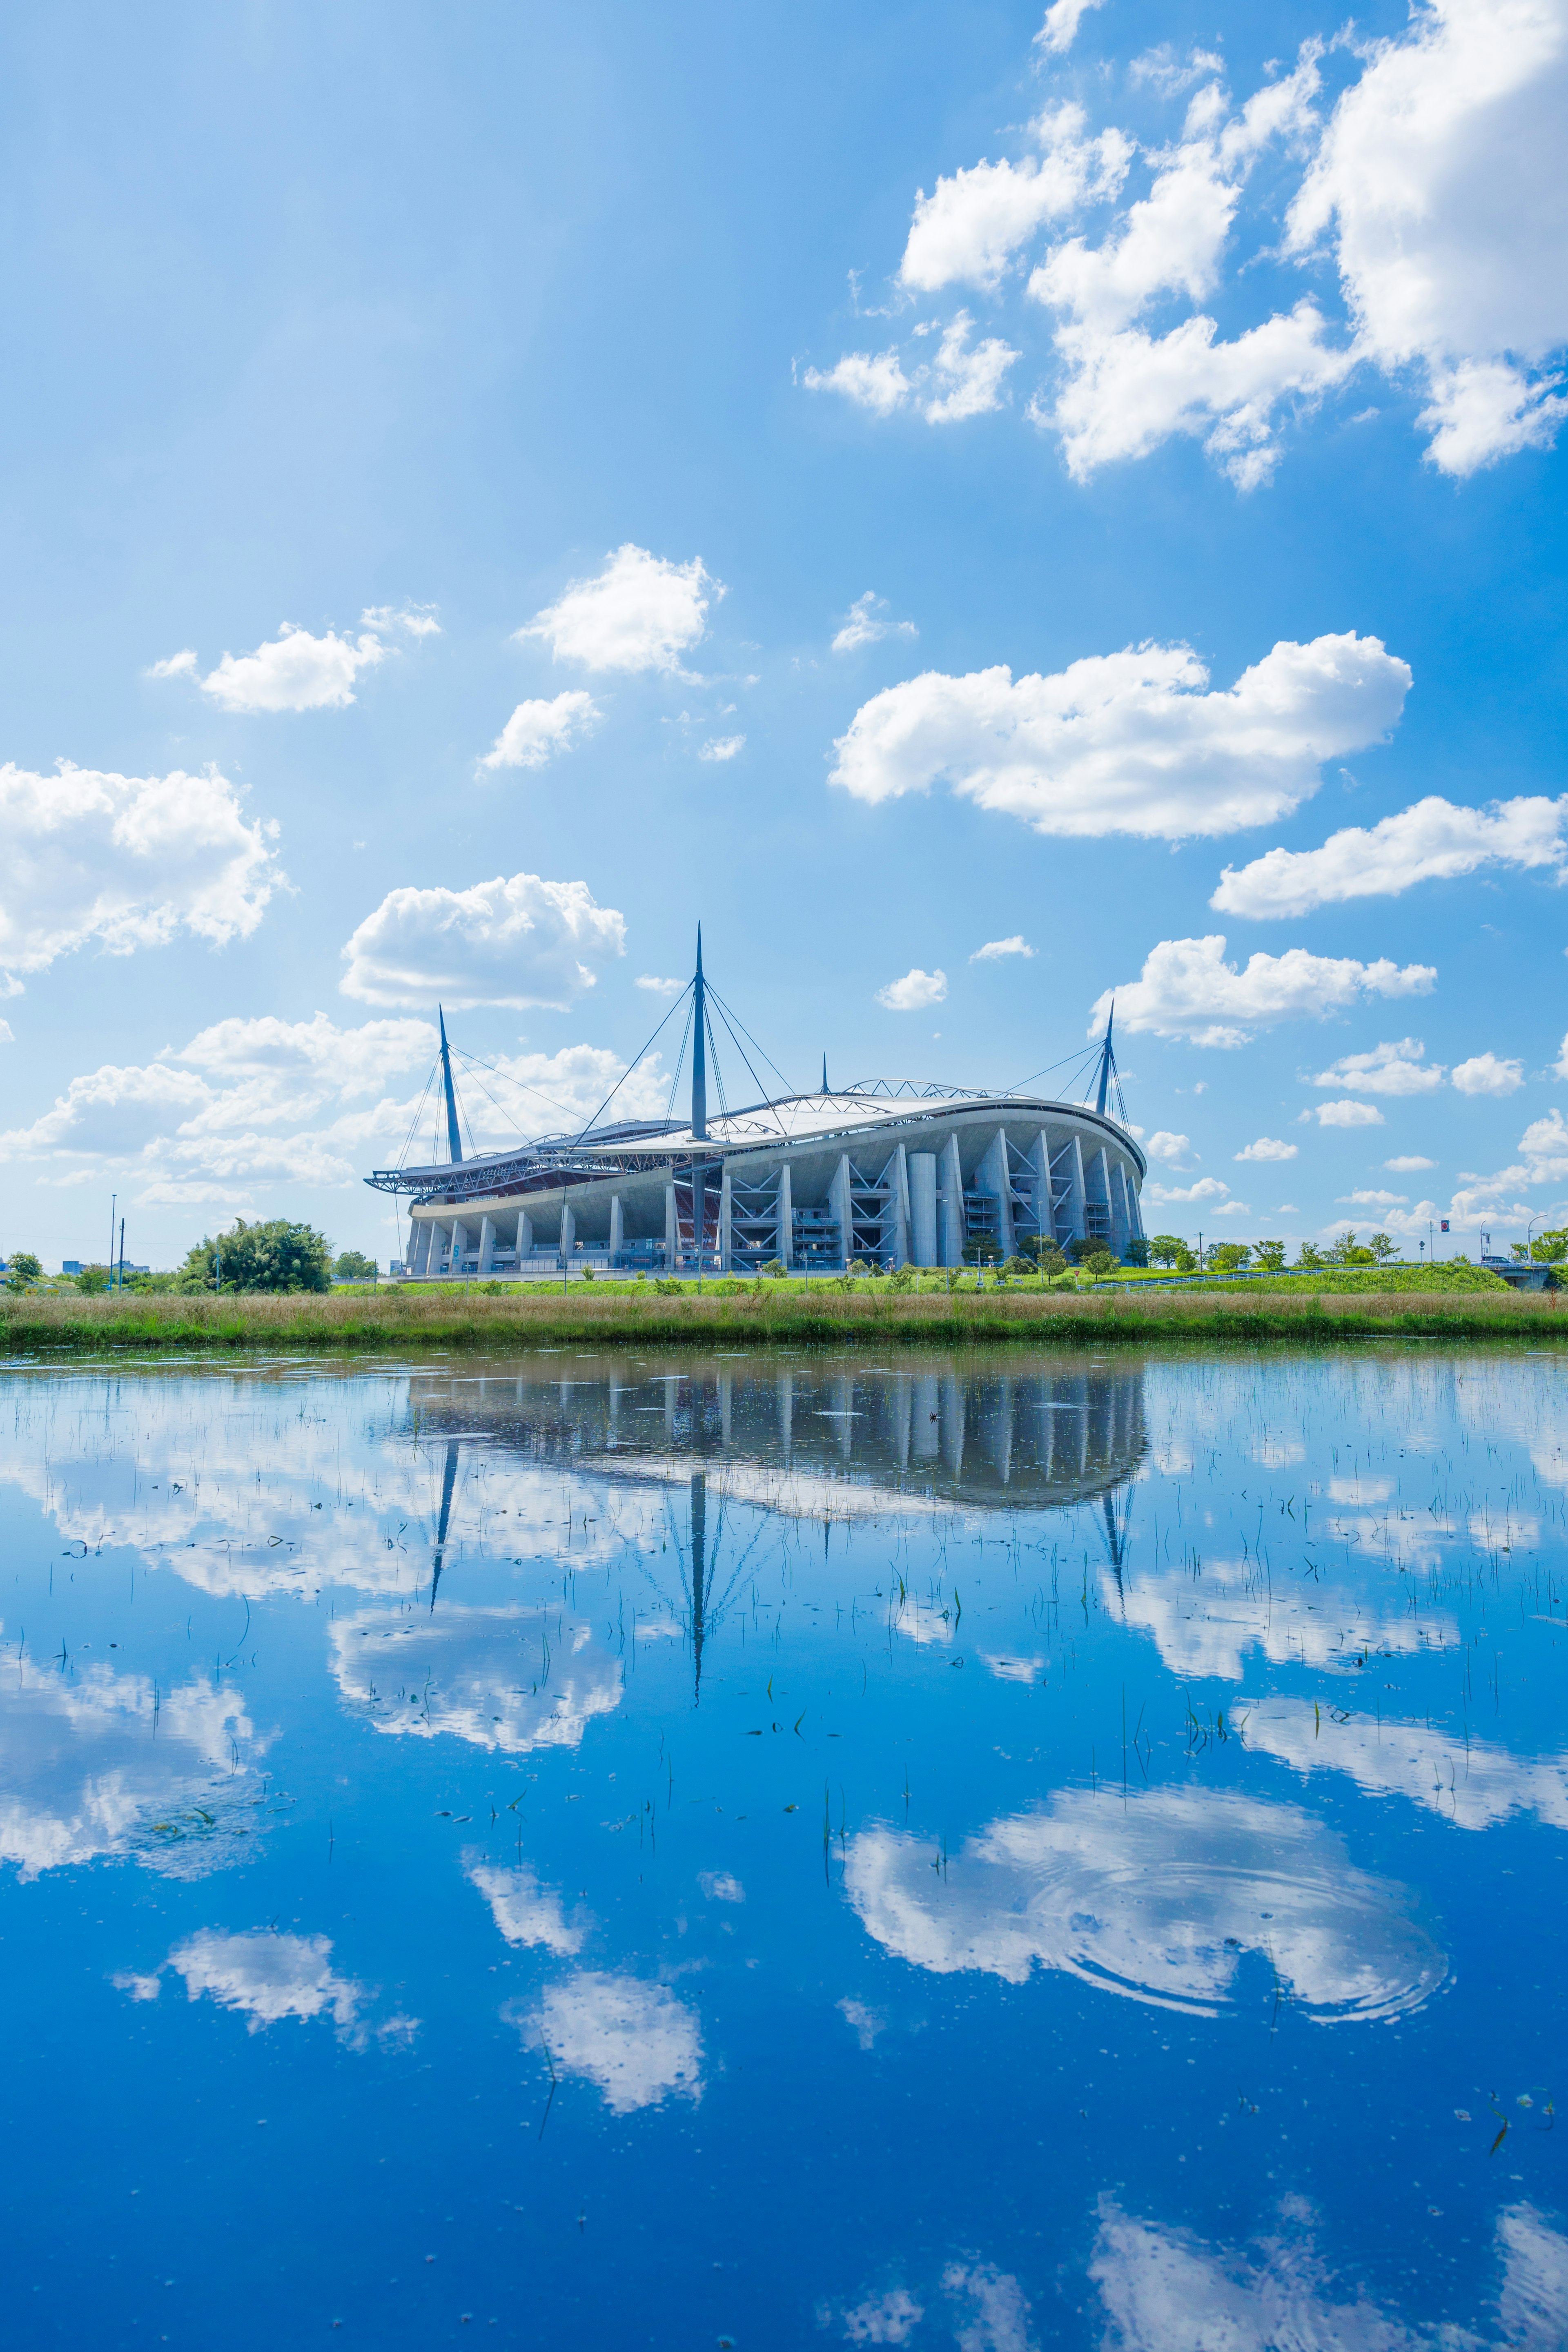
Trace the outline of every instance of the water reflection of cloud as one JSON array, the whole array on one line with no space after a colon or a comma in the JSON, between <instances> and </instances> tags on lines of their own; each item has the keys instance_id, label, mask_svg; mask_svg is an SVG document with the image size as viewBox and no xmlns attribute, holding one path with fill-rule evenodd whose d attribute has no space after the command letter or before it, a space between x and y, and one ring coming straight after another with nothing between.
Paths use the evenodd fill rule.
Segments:
<instances>
[{"instance_id":1,"label":"water reflection of cloud","mask_svg":"<svg viewBox=\"0 0 1568 2352\"><path fill-rule=\"evenodd\" d=\"M923 2301L902 2284L867 2292L853 2305L819 2304L816 2314L819 2328L832 2331L842 2341L857 2345L952 2344L961 2352L1032 2352L1035 2341L1029 2327L1030 2306L1018 2277L971 2254L945 2264L936 2284L922 2288Z\"/></svg>"},{"instance_id":2,"label":"water reflection of cloud","mask_svg":"<svg viewBox=\"0 0 1568 2352\"><path fill-rule=\"evenodd\" d=\"M624 2116L679 2094L696 2101L701 2096L702 2042L694 2011L668 1990L625 1974L579 1971L546 1990L540 2006L528 2021L558 2072L581 2075L596 2084L612 2113Z\"/></svg>"},{"instance_id":3,"label":"water reflection of cloud","mask_svg":"<svg viewBox=\"0 0 1568 2352\"><path fill-rule=\"evenodd\" d=\"M520 1753L543 1747L577 1747L593 1717L613 1712L622 1697L620 1663L595 1641L590 1625L563 1621L544 1608L518 1605L444 1608L435 1614L389 1620L384 1611L371 1610L334 1622L331 1630L332 1671L343 1697L384 1732L426 1738L447 1733L485 1748Z\"/></svg>"},{"instance_id":4,"label":"water reflection of cloud","mask_svg":"<svg viewBox=\"0 0 1568 2352\"><path fill-rule=\"evenodd\" d=\"M1460 1635L1453 1615L1438 1610L1413 1615L1401 1591L1398 1613L1378 1608L1375 1597L1303 1575L1268 1574L1255 1558L1242 1562L1205 1559L1199 1570L1173 1567L1153 1571L1124 1571L1120 1589L1110 1571L1101 1571L1101 1594L1107 1608L1153 1638L1165 1665L1177 1675L1241 1680L1247 1652L1258 1650L1273 1662L1304 1664L1331 1671L1353 1671L1354 1663L1368 1653L1411 1655L1457 1645Z\"/></svg>"},{"instance_id":5,"label":"water reflection of cloud","mask_svg":"<svg viewBox=\"0 0 1568 2352\"><path fill-rule=\"evenodd\" d=\"M1552 1825L1568 1828L1568 1758L1521 1760L1503 1748L1471 1737L1467 1740L1418 1723L1316 1709L1310 1701L1273 1699L1238 1704L1232 1719L1247 1747L1276 1756L1304 1776L1319 1769L1344 1772L1369 1794L1400 1794L1468 1830L1487 1829L1516 1811L1530 1811Z\"/></svg>"},{"instance_id":6,"label":"water reflection of cloud","mask_svg":"<svg viewBox=\"0 0 1568 2352\"><path fill-rule=\"evenodd\" d=\"M1559 2352L1568 2332L1568 2242L1523 2202L1504 2210L1497 2222L1496 2247L1504 2271L1499 2304L1500 2336L1483 2337L1459 2326L1431 2327L1383 2310L1363 2294L1342 2295L1309 2237L1280 2233L1247 2251L1213 2249L1187 2232L1131 2217L1109 2195L1100 2199L1099 2226L1089 2270L1101 2297L1118 2352L1275 2352L1288 2344L1294 2352L1431 2352L1440 2345L1460 2352L1483 2352L1490 2342L1521 2352Z\"/></svg>"},{"instance_id":7,"label":"water reflection of cloud","mask_svg":"<svg viewBox=\"0 0 1568 2352\"><path fill-rule=\"evenodd\" d=\"M464 1855L465 1874L489 1904L497 1928L510 1945L542 1947L559 1957L574 1957L584 1940L585 1927L566 1919L559 1895L541 1886L532 1871L527 1867L500 1868L486 1864L476 1849Z\"/></svg>"},{"instance_id":8,"label":"water reflection of cloud","mask_svg":"<svg viewBox=\"0 0 1568 2352\"><path fill-rule=\"evenodd\" d=\"M1307 2013L1319 2021L1386 2019L1419 2005L1446 1974L1444 1957L1402 1910L1400 1889L1352 1867L1334 1832L1306 1812L1236 1794L1155 1790L1119 1799L1065 1791L1038 1811L997 1819L935 1872L929 1843L885 1827L862 1831L847 1847L844 1883L865 1927L889 1952L939 1974L976 1969L1021 1984L1037 1965L1153 2004L1213 2015L1236 1997L1243 1956L1258 1954Z\"/></svg>"},{"instance_id":9,"label":"water reflection of cloud","mask_svg":"<svg viewBox=\"0 0 1568 2352\"><path fill-rule=\"evenodd\" d=\"M352 2046L365 2047L370 2033L363 2014L374 1997L373 1990L331 1969L331 1940L321 1935L304 1937L263 1930L232 1933L204 1929L173 1950L160 1970L150 1976L121 1975L113 1981L138 2000L158 1997L163 1969L183 1977L190 2001L210 1997L220 2007L245 2014L251 2034L287 2019L306 2021L330 2017L341 2039ZM407 2039L416 2021L400 2016L386 2021L375 2031L382 2039Z\"/></svg>"},{"instance_id":10,"label":"water reflection of cloud","mask_svg":"<svg viewBox=\"0 0 1568 2352\"><path fill-rule=\"evenodd\" d=\"M251 1780L234 1768L260 1750L241 1696L234 1690L198 1679L161 1693L150 1678L96 1664L77 1675L23 1658L0 1685L0 1857L17 1864L26 1881L49 1869L132 1852L154 1867L178 1858L187 1875L238 1858L244 1851L232 1835L231 1800L241 1791L247 1806L255 1793ZM190 1836L172 1817L191 1813Z\"/></svg>"}]
</instances>

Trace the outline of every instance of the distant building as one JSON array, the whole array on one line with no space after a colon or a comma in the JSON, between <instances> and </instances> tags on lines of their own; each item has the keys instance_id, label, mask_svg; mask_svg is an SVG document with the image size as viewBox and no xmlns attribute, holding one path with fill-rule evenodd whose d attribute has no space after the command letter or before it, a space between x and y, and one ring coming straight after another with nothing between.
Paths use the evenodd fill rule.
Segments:
<instances>
[{"instance_id":1,"label":"distant building","mask_svg":"<svg viewBox=\"0 0 1568 2352\"><path fill-rule=\"evenodd\" d=\"M857 1261L879 1267L962 1265L966 1244L988 1243L1005 1258L1037 1239L1062 1245L1100 1244L1122 1260L1144 1237L1139 1201L1147 1161L1131 1130L1105 1109L1113 1063L1110 1030L1099 1053L1096 1104L943 1086L861 1084L782 1097L710 1117L707 1110L707 1024L700 953L693 983L691 1116L689 1120L620 1122L492 1153L463 1155L444 1020L439 1055L451 1157L445 1162L374 1172L367 1183L410 1198L409 1275L421 1278L577 1271L752 1272L776 1260L793 1273L837 1273Z\"/></svg>"},{"instance_id":2,"label":"distant building","mask_svg":"<svg viewBox=\"0 0 1568 2352\"><path fill-rule=\"evenodd\" d=\"M82 1273L83 1262L77 1260L62 1261L60 1271L63 1276L79 1276Z\"/></svg>"}]
</instances>

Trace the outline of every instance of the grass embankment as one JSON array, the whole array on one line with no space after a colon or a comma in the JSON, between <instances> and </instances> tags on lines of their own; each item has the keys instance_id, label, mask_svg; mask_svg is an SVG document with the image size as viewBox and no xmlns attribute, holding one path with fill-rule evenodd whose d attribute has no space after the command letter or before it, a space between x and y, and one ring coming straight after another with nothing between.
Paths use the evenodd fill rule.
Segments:
<instances>
[{"instance_id":1,"label":"grass embankment","mask_svg":"<svg viewBox=\"0 0 1568 2352\"><path fill-rule=\"evenodd\" d=\"M129 1349L402 1351L425 1348L509 1351L562 1342L770 1345L1018 1342L1333 1340L1370 1336L1551 1340L1568 1331L1556 1293L1516 1294L1502 1285L1410 1289L1384 1284L1331 1290L1288 1283L1194 1292L1112 1290L896 1290L889 1283L739 1285L664 1296L647 1285L574 1284L571 1291L515 1289L499 1295L388 1288L374 1293L212 1298L170 1295L76 1297L0 1294L0 1349L10 1356Z\"/></svg>"}]
</instances>

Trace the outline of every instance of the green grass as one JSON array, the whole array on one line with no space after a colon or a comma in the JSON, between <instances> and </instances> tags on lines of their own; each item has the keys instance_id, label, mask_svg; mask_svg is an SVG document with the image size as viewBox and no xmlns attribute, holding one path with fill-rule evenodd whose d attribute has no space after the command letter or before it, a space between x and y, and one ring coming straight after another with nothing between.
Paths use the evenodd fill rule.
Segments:
<instances>
[{"instance_id":1,"label":"green grass","mask_svg":"<svg viewBox=\"0 0 1568 2352\"><path fill-rule=\"evenodd\" d=\"M406 1351L422 1348L507 1350L571 1339L602 1343L883 1344L893 1339L945 1344L1007 1340L1109 1342L1170 1339L1324 1341L1378 1334L1428 1338L1552 1340L1568 1328L1558 1293L1516 1294L1503 1285L1421 1290L1334 1276L1335 1288L1267 1283L1191 1291L987 1289L897 1291L887 1282L710 1285L666 1297L648 1285L574 1284L571 1290L516 1287L498 1293L384 1288L374 1293L229 1297L0 1294L0 1347L10 1356L126 1349Z\"/></svg>"}]
</instances>

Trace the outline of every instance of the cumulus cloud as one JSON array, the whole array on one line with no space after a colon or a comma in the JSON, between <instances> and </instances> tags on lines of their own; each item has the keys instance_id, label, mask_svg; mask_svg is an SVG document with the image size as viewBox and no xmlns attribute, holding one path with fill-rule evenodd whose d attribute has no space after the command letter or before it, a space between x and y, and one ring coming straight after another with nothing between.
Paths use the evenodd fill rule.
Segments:
<instances>
[{"instance_id":1,"label":"cumulus cloud","mask_svg":"<svg viewBox=\"0 0 1568 2352\"><path fill-rule=\"evenodd\" d=\"M699 2022L693 2011L669 1990L624 1974L579 1971L547 1990L531 2024L559 2072L581 2075L596 2084L612 2114L626 2115L659 2103L674 2093L696 2101L701 2097L702 2043Z\"/></svg>"},{"instance_id":2,"label":"cumulus cloud","mask_svg":"<svg viewBox=\"0 0 1568 2352\"><path fill-rule=\"evenodd\" d=\"M1460 1092L1473 1096L1504 1097L1518 1090L1524 1083L1523 1065L1520 1060L1501 1058L1489 1051L1456 1065L1451 1073L1451 1083Z\"/></svg>"},{"instance_id":3,"label":"cumulus cloud","mask_svg":"<svg viewBox=\"0 0 1568 2352\"><path fill-rule=\"evenodd\" d=\"M929 973L917 967L902 977L889 983L876 992L876 1001L887 1009L899 1013L922 1010L944 1001L947 993L946 975L940 970Z\"/></svg>"},{"instance_id":4,"label":"cumulus cloud","mask_svg":"<svg viewBox=\"0 0 1568 2352\"><path fill-rule=\"evenodd\" d=\"M274 891L286 883L276 859L277 824L246 820L240 791L215 770L137 778L61 764L52 776L0 767L0 832L6 847L0 884L0 973L41 971L61 955L89 943L118 956L166 943L183 930L219 945L254 932Z\"/></svg>"},{"instance_id":5,"label":"cumulus cloud","mask_svg":"<svg viewBox=\"0 0 1568 2352\"><path fill-rule=\"evenodd\" d=\"M1143 1198L1160 1206L1177 1204L1194 1205L1225 1200L1230 1189L1224 1181L1213 1177L1203 1177L1185 1188L1170 1188L1158 1183L1148 1183L1143 1189Z\"/></svg>"},{"instance_id":6,"label":"cumulus cloud","mask_svg":"<svg viewBox=\"0 0 1568 2352\"><path fill-rule=\"evenodd\" d=\"M703 761L712 762L726 762L733 759L743 750L746 740L744 733L708 740L700 746L698 756Z\"/></svg>"},{"instance_id":7,"label":"cumulus cloud","mask_svg":"<svg viewBox=\"0 0 1568 2352\"><path fill-rule=\"evenodd\" d=\"M893 349L875 357L862 353L847 354L830 371L805 370L802 380L808 390L837 392L877 415L884 416L909 404L931 425L958 422L1001 407L1005 376L1021 354L1000 339L989 336L972 347L973 318L962 310L942 331L932 357L913 365L906 375L900 354Z\"/></svg>"},{"instance_id":8,"label":"cumulus cloud","mask_svg":"<svg viewBox=\"0 0 1568 2352\"><path fill-rule=\"evenodd\" d=\"M1345 1098L1312 1106L1312 1113L1302 1113L1303 1118L1315 1115L1321 1129L1344 1129L1384 1125L1384 1115L1373 1104L1351 1098Z\"/></svg>"},{"instance_id":9,"label":"cumulus cloud","mask_svg":"<svg viewBox=\"0 0 1568 2352\"><path fill-rule=\"evenodd\" d=\"M1069 102L1046 110L1030 128L1041 152L1015 163L984 162L939 180L931 195L919 193L900 275L905 288L927 293L961 282L992 292L1016 253L1047 222L1068 216L1086 202L1115 196L1133 154L1132 143L1114 129L1091 141L1084 136L1087 120L1083 108Z\"/></svg>"},{"instance_id":10,"label":"cumulus cloud","mask_svg":"<svg viewBox=\"0 0 1568 2352\"><path fill-rule=\"evenodd\" d=\"M1234 1155L1237 1161L1281 1162L1294 1159L1299 1154L1299 1146L1264 1136L1257 1139Z\"/></svg>"},{"instance_id":11,"label":"cumulus cloud","mask_svg":"<svg viewBox=\"0 0 1568 2352\"><path fill-rule=\"evenodd\" d=\"M281 2021L331 2018L341 2038L356 2047L366 2040L361 2014L374 1995L360 1982L335 1973L331 1965L332 1944L324 1935L297 1936L264 1930L233 1934L206 1929L173 1950L163 1966L183 1977L191 2001L208 1997L218 2006L243 2013L251 2034ZM413 2021L396 2017L384 2030L401 2039L413 2031ZM146 1998L151 1979L140 1979L136 1997Z\"/></svg>"},{"instance_id":12,"label":"cumulus cloud","mask_svg":"<svg viewBox=\"0 0 1568 2352\"><path fill-rule=\"evenodd\" d=\"M353 639L330 629L319 638L299 625L284 623L278 637L238 657L226 651L214 670L201 677L195 655L190 648L153 666L148 675L160 678L190 676L210 699L230 712L244 714L290 712L346 707L355 700L353 687L360 671L378 666L386 656L386 646L373 630Z\"/></svg>"},{"instance_id":13,"label":"cumulus cloud","mask_svg":"<svg viewBox=\"0 0 1568 2352\"><path fill-rule=\"evenodd\" d=\"M1026 942L1021 934L1016 934L1005 939L986 942L970 956L969 961L996 961L1016 956L1032 960L1037 951Z\"/></svg>"},{"instance_id":14,"label":"cumulus cloud","mask_svg":"<svg viewBox=\"0 0 1568 2352\"><path fill-rule=\"evenodd\" d=\"M880 642L891 636L916 637L919 633L915 625L908 621L894 622L879 617L879 612L886 609L887 601L868 590L854 602L832 641L831 651L836 654L846 654L868 644Z\"/></svg>"},{"instance_id":15,"label":"cumulus cloud","mask_svg":"<svg viewBox=\"0 0 1568 2352\"><path fill-rule=\"evenodd\" d=\"M606 557L603 571L591 578L571 582L563 594L515 634L520 641L539 638L549 645L553 658L569 660L593 670L635 673L651 671L683 677L680 656L703 638L710 602L727 593L697 558L681 565L627 541Z\"/></svg>"},{"instance_id":16,"label":"cumulus cloud","mask_svg":"<svg viewBox=\"0 0 1568 2352\"><path fill-rule=\"evenodd\" d=\"M1184 1169L1194 1156L1190 1139L1185 1134L1161 1129L1150 1136L1147 1142L1148 1156L1175 1169Z\"/></svg>"},{"instance_id":17,"label":"cumulus cloud","mask_svg":"<svg viewBox=\"0 0 1568 2352\"><path fill-rule=\"evenodd\" d=\"M1490 864L1528 869L1552 866L1563 880L1566 853L1562 831L1568 800L1529 797L1470 809L1433 795L1370 828L1344 828L1314 851L1273 850L1238 869L1226 868L1209 904L1217 909L1252 919L1299 916L1323 905L1402 892L1423 880L1462 877Z\"/></svg>"},{"instance_id":18,"label":"cumulus cloud","mask_svg":"<svg viewBox=\"0 0 1568 2352\"><path fill-rule=\"evenodd\" d=\"M1424 1062L1425 1044L1408 1036L1402 1041L1381 1043L1367 1053L1345 1055L1314 1076L1310 1083L1321 1088L1341 1088L1394 1097L1406 1097L1428 1093L1443 1085L1445 1066Z\"/></svg>"},{"instance_id":19,"label":"cumulus cloud","mask_svg":"<svg viewBox=\"0 0 1568 2352\"><path fill-rule=\"evenodd\" d=\"M1527 1166L1529 1181L1555 1181L1568 1176L1568 1124L1560 1109L1555 1108L1549 1113L1527 1126L1518 1146Z\"/></svg>"},{"instance_id":20,"label":"cumulus cloud","mask_svg":"<svg viewBox=\"0 0 1568 2352\"><path fill-rule=\"evenodd\" d=\"M596 983L599 969L625 951L625 921L617 911L598 907L583 881L558 883L522 872L477 884L463 891L408 887L393 890L358 927L342 951L347 968L339 985L345 994L368 1003L388 1006L444 1004L457 1009L480 1005L563 1008L570 997Z\"/></svg>"},{"instance_id":21,"label":"cumulus cloud","mask_svg":"<svg viewBox=\"0 0 1568 2352\"><path fill-rule=\"evenodd\" d=\"M362 626L383 633L396 628L417 639L442 634L437 614L438 608L433 605L420 605L405 603L399 606L384 605L366 608L361 614Z\"/></svg>"},{"instance_id":22,"label":"cumulus cloud","mask_svg":"<svg viewBox=\"0 0 1568 2352\"><path fill-rule=\"evenodd\" d=\"M586 1622L563 1627L542 1609L503 1605L451 1608L419 1621L388 1621L377 1610L335 1619L331 1630L332 1672L343 1698L380 1733L425 1739L451 1736L487 1750L519 1755L542 1748L575 1748L592 1719L616 1710L621 1696L620 1665L595 1639ZM549 1683L541 1681L547 1641L552 1654Z\"/></svg>"},{"instance_id":23,"label":"cumulus cloud","mask_svg":"<svg viewBox=\"0 0 1568 2352\"><path fill-rule=\"evenodd\" d=\"M637 988L652 993L666 996L672 996L678 993L685 983L678 979L644 974L637 977L634 983Z\"/></svg>"},{"instance_id":24,"label":"cumulus cloud","mask_svg":"<svg viewBox=\"0 0 1568 2352\"><path fill-rule=\"evenodd\" d=\"M1047 56L1065 55L1072 47L1085 16L1103 4L1103 0L1051 0L1039 32L1035 37L1035 43Z\"/></svg>"},{"instance_id":25,"label":"cumulus cloud","mask_svg":"<svg viewBox=\"0 0 1568 2352\"><path fill-rule=\"evenodd\" d=\"M1554 0L1441 0L1415 13L1403 37L1370 43L1362 77L1341 97L1288 218L1287 246L1303 254L1331 239L1360 352L1391 375L1413 364L1424 370L1431 396L1419 422L1432 433L1427 457L1440 469L1461 478L1521 448L1549 443L1568 409L1544 363L1568 339L1568 287L1560 265L1568 212L1556 160L1556 131L1568 101L1568 47L1563 9Z\"/></svg>"},{"instance_id":26,"label":"cumulus cloud","mask_svg":"<svg viewBox=\"0 0 1568 2352\"><path fill-rule=\"evenodd\" d=\"M1344 1196L1337 1196L1337 1204L1384 1209L1407 1204L1408 1195L1397 1194L1384 1189L1358 1189Z\"/></svg>"},{"instance_id":27,"label":"cumulus cloud","mask_svg":"<svg viewBox=\"0 0 1568 2352\"><path fill-rule=\"evenodd\" d=\"M1091 1011L1088 1034L1099 1035L1113 1002L1126 1028L1227 1049L1246 1044L1256 1028L1288 1019L1325 1018L1371 994L1395 997L1427 992L1437 976L1431 967L1319 957L1298 948L1275 958L1258 951L1239 969L1224 961L1225 938L1214 934L1204 939L1162 941L1148 954L1140 980L1105 991Z\"/></svg>"},{"instance_id":28,"label":"cumulus cloud","mask_svg":"<svg viewBox=\"0 0 1568 2352\"><path fill-rule=\"evenodd\" d=\"M603 715L588 692L573 689L548 699L529 699L518 704L491 750L478 761L481 770L494 771L503 768L535 768L544 765L554 753L573 748Z\"/></svg>"},{"instance_id":29,"label":"cumulus cloud","mask_svg":"<svg viewBox=\"0 0 1568 2352\"><path fill-rule=\"evenodd\" d=\"M834 748L838 755L830 781L871 803L929 789L941 779L984 808L1017 816L1042 834L1094 837L1117 833L1171 839L1230 832L1287 814L1317 790L1321 762L1376 740L1397 722L1412 673L1376 639L1347 635L1278 644L1229 689L1208 691L1209 671L1189 646L1150 644L1079 660L1058 674L1014 677L1005 666L957 677L931 671L879 693L863 705Z\"/></svg>"},{"instance_id":30,"label":"cumulus cloud","mask_svg":"<svg viewBox=\"0 0 1568 2352\"><path fill-rule=\"evenodd\" d=\"M514 1947L540 1947L563 1958L575 1956L584 1940L585 1930L581 1924L567 1922L559 1895L541 1887L532 1871L526 1867L504 1868L489 1865L478 1852L465 1855L465 1871L468 1879L489 1904L496 1927L506 1941Z\"/></svg>"},{"instance_id":31,"label":"cumulus cloud","mask_svg":"<svg viewBox=\"0 0 1568 2352\"><path fill-rule=\"evenodd\" d=\"M1382 1163L1386 1171L1402 1173L1422 1171L1431 1170L1436 1164L1432 1160L1419 1155L1401 1155L1390 1159Z\"/></svg>"},{"instance_id":32,"label":"cumulus cloud","mask_svg":"<svg viewBox=\"0 0 1568 2352\"><path fill-rule=\"evenodd\" d=\"M1211 2017L1236 1999L1247 1954L1273 1968L1304 2011L1322 2022L1388 2019L1421 2006L1446 1975L1444 1956L1405 1915L1399 1888L1352 1867L1338 1837L1315 1815L1237 1794L1156 1789L1110 1809L1086 1791L1062 1791L1038 1810L997 1819L968 1841L945 1874L931 1871L929 1843L888 1827L861 1831L846 1849L845 1888L867 1931L893 1956L938 1974L979 1970L1021 1985L1037 1966L1067 1973L1105 1991Z\"/></svg>"}]
</instances>

